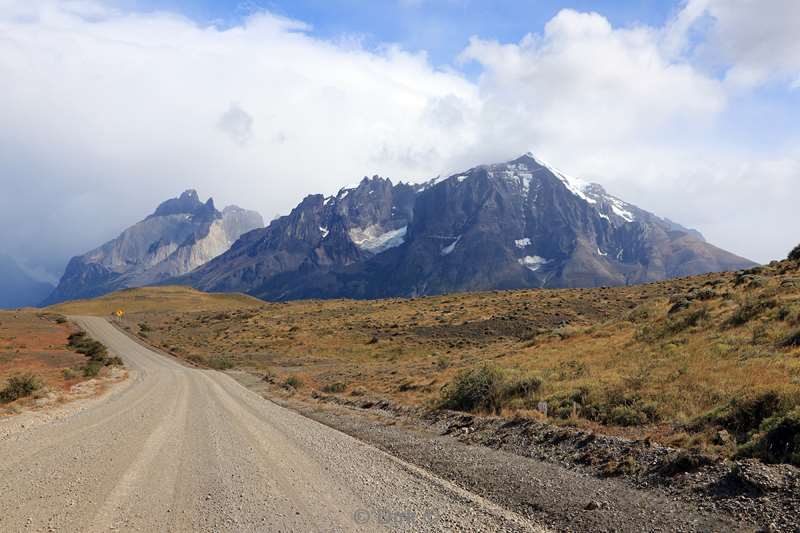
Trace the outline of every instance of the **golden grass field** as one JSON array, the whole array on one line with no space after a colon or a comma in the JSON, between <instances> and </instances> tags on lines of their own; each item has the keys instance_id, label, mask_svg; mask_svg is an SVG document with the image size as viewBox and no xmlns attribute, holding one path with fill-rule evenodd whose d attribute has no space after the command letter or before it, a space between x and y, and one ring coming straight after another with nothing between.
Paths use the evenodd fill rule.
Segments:
<instances>
[{"instance_id":1,"label":"golden grass field","mask_svg":"<svg viewBox=\"0 0 800 533\"><path fill-rule=\"evenodd\" d=\"M588 426L612 433L647 435L678 445L714 448L712 430L695 423L705 414L769 393L777 396L785 410L800 405L800 269L797 262L783 261L742 273L712 274L631 287L470 293L424 298L369 301L338 300L267 303L240 295L211 295L178 286L127 290L94 300L69 303L53 307L54 313L107 315L119 307L125 311L123 326L177 357L217 368L237 367L270 375L277 384L288 382L286 389L302 396L316 390L347 396L370 395L409 405L437 405L444 387L463 371L489 363L513 379L535 378L536 391L507 399L500 410L505 414L531 414L540 401L545 401L554 422Z\"/></svg>"}]
</instances>

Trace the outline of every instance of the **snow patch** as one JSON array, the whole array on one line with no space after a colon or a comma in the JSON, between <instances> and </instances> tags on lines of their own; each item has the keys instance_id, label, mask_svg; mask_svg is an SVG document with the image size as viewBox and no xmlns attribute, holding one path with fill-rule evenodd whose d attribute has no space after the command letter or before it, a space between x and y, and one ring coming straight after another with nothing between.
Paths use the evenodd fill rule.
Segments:
<instances>
[{"instance_id":1,"label":"snow patch","mask_svg":"<svg viewBox=\"0 0 800 533\"><path fill-rule=\"evenodd\" d=\"M584 191L590 185L579 178L577 178L567 175L540 159L535 158L529 153L533 160L541 166L547 169L562 181L562 182L567 188L571 192L588 203L592 204L596 204L597 200L586 195Z\"/></svg>"},{"instance_id":2,"label":"snow patch","mask_svg":"<svg viewBox=\"0 0 800 533\"><path fill-rule=\"evenodd\" d=\"M399 246L405 242L405 237L407 233L407 226L385 232L377 225L373 225L363 229L353 228L348 232L351 239L358 248L375 254L378 254L391 248Z\"/></svg>"},{"instance_id":3,"label":"snow patch","mask_svg":"<svg viewBox=\"0 0 800 533\"><path fill-rule=\"evenodd\" d=\"M517 248L522 249L526 247L531 245L531 239L526 237L526 238L515 240L514 242Z\"/></svg>"},{"instance_id":4,"label":"snow patch","mask_svg":"<svg viewBox=\"0 0 800 533\"><path fill-rule=\"evenodd\" d=\"M608 200L610 203L612 211L618 216L624 219L629 222L633 222L635 219L634 215L629 211L625 208L629 205L616 198L612 197L608 197Z\"/></svg>"},{"instance_id":5,"label":"snow patch","mask_svg":"<svg viewBox=\"0 0 800 533\"><path fill-rule=\"evenodd\" d=\"M461 238L460 234L452 243L446 246L441 249L441 254L442 256L446 256L452 253L459 242Z\"/></svg>"},{"instance_id":6,"label":"snow patch","mask_svg":"<svg viewBox=\"0 0 800 533\"><path fill-rule=\"evenodd\" d=\"M329 232L328 228L326 227L320 226L319 229L322 234L322 238L324 239L328 236Z\"/></svg>"},{"instance_id":7,"label":"snow patch","mask_svg":"<svg viewBox=\"0 0 800 533\"><path fill-rule=\"evenodd\" d=\"M518 259L518 263L525 267L534 272L540 269L544 265L551 261L539 256L526 256Z\"/></svg>"},{"instance_id":8,"label":"snow patch","mask_svg":"<svg viewBox=\"0 0 800 533\"><path fill-rule=\"evenodd\" d=\"M598 255L602 256L606 256L609 254L605 252L603 252L598 246L597 251Z\"/></svg>"}]
</instances>

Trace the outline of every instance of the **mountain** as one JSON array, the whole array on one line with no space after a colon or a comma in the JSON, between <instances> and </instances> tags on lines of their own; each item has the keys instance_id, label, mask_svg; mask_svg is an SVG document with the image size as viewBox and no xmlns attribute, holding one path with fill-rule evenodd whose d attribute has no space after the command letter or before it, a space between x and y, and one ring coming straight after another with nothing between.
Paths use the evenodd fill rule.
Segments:
<instances>
[{"instance_id":1,"label":"mountain","mask_svg":"<svg viewBox=\"0 0 800 533\"><path fill-rule=\"evenodd\" d=\"M6 255L0 254L0 309L11 309L28 306L35 306L54 289L52 284L35 280L22 270L14 259Z\"/></svg>"},{"instance_id":2,"label":"mountain","mask_svg":"<svg viewBox=\"0 0 800 533\"><path fill-rule=\"evenodd\" d=\"M349 298L406 297L464 291L534 287L586 287L634 284L709 272L748 268L755 263L708 244L700 233L636 207L606 192L603 188L568 176L528 154L507 163L484 165L421 185L396 184L382 177L365 178L354 188L341 189L336 196L309 195L289 215L275 220L268 227L243 236L230 250L187 275L172 281L209 291L239 291L270 300L345 297Z\"/></svg>"},{"instance_id":3,"label":"mountain","mask_svg":"<svg viewBox=\"0 0 800 533\"><path fill-rule=\"evenodd\" d=\"M258 213L233 206L226 207L221 212L216 209L211 198L203 204L194 190L187 190L177 198L168 200L159 205L153 214L122 232L117 238L83 255L71 259L57 287L43 303L47 305L67 300L97 296L123 288L149 285L187 273L226 251L242 235L252 230L263 227L263 220Z\"/></svg>"}]
</instances>

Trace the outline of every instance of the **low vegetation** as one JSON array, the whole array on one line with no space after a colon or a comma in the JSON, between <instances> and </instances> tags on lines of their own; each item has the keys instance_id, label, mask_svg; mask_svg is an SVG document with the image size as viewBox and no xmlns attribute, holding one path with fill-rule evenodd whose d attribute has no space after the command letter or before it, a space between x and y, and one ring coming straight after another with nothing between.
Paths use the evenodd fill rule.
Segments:
<instances>
[{"instance_id":1,"label":"low vegetation","mask_svg":"<svg viewBox=\"0 0 800 533\"><path fill-rule=\"evenodd\" d=\"M42 383L38 377L29 373L8 377L6 385L0 392L0 401L5 403L12 402L24 397L30 396L35 392L42 388Z\"/></svg>"},{"instance_id":2,"label":"low vegetation","mask_svg":"<svg viewBox=\"0 0 800 533\"><path fill-rule=\"evenodd\" d=\"M93 377L97 376L102 368L108 366L123 366L122 360L118 357L110 356L105 345L91 338L84 331L80 331L70 335L68 338L70 348L77 352L86 356L88 360L82 370L85 377Z\"/></svg>"},{"instance_id":3,"label":"low vegetation","mask_svg":"<svg viewBox=\"0 0 800 533\"><path fill-rule=\"evenodd\" d=\"M171 301L156 290L119 292L106 298L113 306L143 310L128 312L123 322L135 332L146 322L149 342L178 356L208 366L233 367L269 376L276 389L311 395L316 391L352 397L383 398L402 404L506 415L534 416L603 432L645 438L708 453L759 457L768 461L797 461L796 409L800 408L800 263L787 260L739 272L712 274L631 287L561 290L501 291L422 298L373 301L334 300L268 303L237 296L216 295L208 300L192 291ZM226 365L211 362L223 353Z\"/></svg>"},{"instance_id":4,"label":"low vegetation","mask_svg":"<svg viewBox=\"0 0 800 533\"><path fill-rule=\"evenodd\" d=\"M788 259L794 261L800 261L800 244L791 250L788 256Z\"/></svg>"}]
</instances>

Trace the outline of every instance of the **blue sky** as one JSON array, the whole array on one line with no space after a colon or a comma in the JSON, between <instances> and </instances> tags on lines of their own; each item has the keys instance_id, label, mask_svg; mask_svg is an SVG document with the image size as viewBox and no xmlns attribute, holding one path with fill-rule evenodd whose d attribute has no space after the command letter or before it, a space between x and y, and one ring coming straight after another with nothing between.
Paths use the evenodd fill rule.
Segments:
<instances>
[{"instance_id":1,"label":"blue sky","mask_svg":"<svg viewBox=\"0 0 800 533\"><path fill-rule=\"evenodd\" d=\"M557 0L253 0L123 0L128 9L139 11L162 10L181 13L201 23L218 25L225 27L240 24L245 16L260 8L312 25L312 34L325 39L336 39L344 35L355 35L363 38L365 44L396 43L411 51L425 50L435 65L449 65L464 48L472 35L515 43L528 33L540 31L549 20L564 8L602 13L615 27L642 24L661 26L679 7L679 2L664 0L578 0L570 2Z\"/></svg>"}]
</instances>

